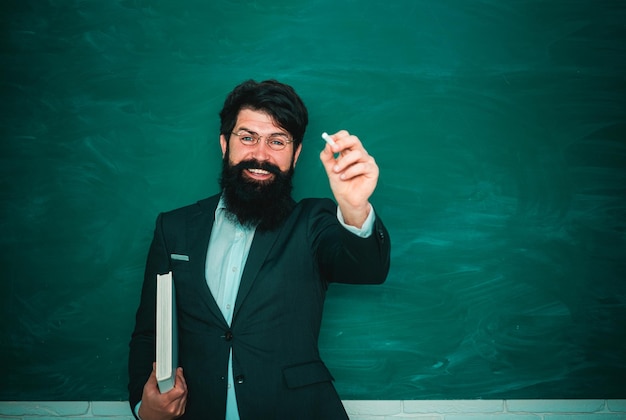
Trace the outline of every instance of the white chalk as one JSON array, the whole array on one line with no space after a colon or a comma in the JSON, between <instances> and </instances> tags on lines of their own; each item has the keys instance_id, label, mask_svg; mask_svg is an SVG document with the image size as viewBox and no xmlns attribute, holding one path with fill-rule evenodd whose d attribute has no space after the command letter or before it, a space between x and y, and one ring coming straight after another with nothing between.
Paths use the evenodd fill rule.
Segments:
<instances>
[{"instance_id":1,"label":"white chalk","mask_svg":"<svg viewBox=\"0 0 626 420\"><path fill-rule=\"evenodd\" d=\"M321 136L326 142L332 146L333 146L336 144L330 136L325 132L323 132Z\"/></svg>"}]
</instances>

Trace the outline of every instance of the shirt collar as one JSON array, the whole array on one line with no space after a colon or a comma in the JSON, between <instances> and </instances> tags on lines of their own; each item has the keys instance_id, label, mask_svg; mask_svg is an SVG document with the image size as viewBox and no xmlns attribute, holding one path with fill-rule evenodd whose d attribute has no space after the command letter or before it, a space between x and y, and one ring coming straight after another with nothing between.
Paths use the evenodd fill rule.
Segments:
<instances>
[{"instance_id":1,"label":"shirt collar","mask_svg":"<svg viewBox=\"0 0 626 420\"><path fill-rule=\"evenodd\" d=\"M246 227L240 224L231 212L227 209L223 195L219 199L215 212L215 220L222 220L226 221L231 224L235 227L241 230L248 231L254 231L257 227Z\"/></svg>"},{"instance_id":2,"label":"shirt collar","mask_svg":"<svg viewBox=\"0 0 626 420\"><path fill-rule=\"evenodd\" d=\"M216 216L218 211L223 210L227 211L225 201L223 196L220 196L220 198L217 205L216 212Z\"/></svg>"}]
</instances>

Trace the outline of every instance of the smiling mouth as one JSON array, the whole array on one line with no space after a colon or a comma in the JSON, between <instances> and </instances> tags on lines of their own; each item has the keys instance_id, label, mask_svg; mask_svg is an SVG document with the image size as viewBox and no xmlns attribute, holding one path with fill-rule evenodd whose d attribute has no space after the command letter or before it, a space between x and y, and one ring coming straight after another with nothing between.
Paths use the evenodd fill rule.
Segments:
<instances>
[{"instance_id":1,"label":"smiling mouth","mask_svg":"<svg viewBox=\"0 0 626 420\"><path fill-rule=\"evenodd\" d=\"M271 179L274 175L269 171L263 169L257 168L249 168L244 171L249 178L250 178L263 181Z\"/></svg>"},{"instance_id":2,"label":"smiling mouth","mask_svg":"<svg viewBox=\"0 0 626 420\"><path fill-rule=\"evenodd\" d=\"M248 169L248 170L253 173L262 175L266 175L270 174L270 172L266 170L255 168Z\"/></svg>"}]
</instances>

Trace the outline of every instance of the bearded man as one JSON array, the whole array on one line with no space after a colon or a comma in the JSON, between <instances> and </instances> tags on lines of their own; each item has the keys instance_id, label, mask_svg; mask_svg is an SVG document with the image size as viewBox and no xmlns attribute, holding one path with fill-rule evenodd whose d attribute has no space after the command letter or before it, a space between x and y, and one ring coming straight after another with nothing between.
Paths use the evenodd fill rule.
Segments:
<instances>
[{"instance_id":1,"label":"bearded man","mask_svg":"<svg viewBox=\"0 0 626 420\"><path fill-rule=\"evenodd\" d=\"M251 80L238 85L227 97L222 110L219 140L224 159L220 181L221 193L197 203L159 215L148 255L140 303L130 344L129 367L129 400L135 416L141 420L172 419L318 419L331 420L348 418L332 382L333 378L320 357L318 343L324 301L329 283L380 284L387 278L390 256L389 235L369 201L378 181L379 168L357 137L343 130L331 136L335 144L327 144L320 154L335 200L307 198L296 203L291 196L292 178L308 122L308 110L291 86L271 80L258 83ZM154 368L155 352L156 275L172 271L177 303L179 362L174 389L162 394L158 391Z\"/></svg>"}]
</instances>

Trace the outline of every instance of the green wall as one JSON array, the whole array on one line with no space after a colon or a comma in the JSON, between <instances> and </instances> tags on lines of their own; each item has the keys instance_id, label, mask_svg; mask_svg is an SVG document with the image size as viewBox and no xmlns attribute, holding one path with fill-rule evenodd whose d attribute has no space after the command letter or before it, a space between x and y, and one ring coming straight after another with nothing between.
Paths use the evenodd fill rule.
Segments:
<instances>
[{"instance_id":1,"label":"green wall","mask_svg":"<svg viewBox=\"0 0 626 420\"><path fill-rule=\"evenodd\" d=\"M296 197L330 195L318 154L323 146L319 133L346 128L360 136L379 164L382 176L373 200L393 239L392 269L386 284L379 287L331 287L320 345L343 399L586 398L625 398L626 358L626 5L623 1L543 0L403 0L147 1L11 0L1 2L0 75L0 255L2 292L0 296L0 400L125 400L127 346L138 300L147 249L158 212L178 207L216 192L220 160L217 114L229 89L245 79L276 78L295 86L309 107L311 122L296 176Z\"/></svg>"}]
</instances>

